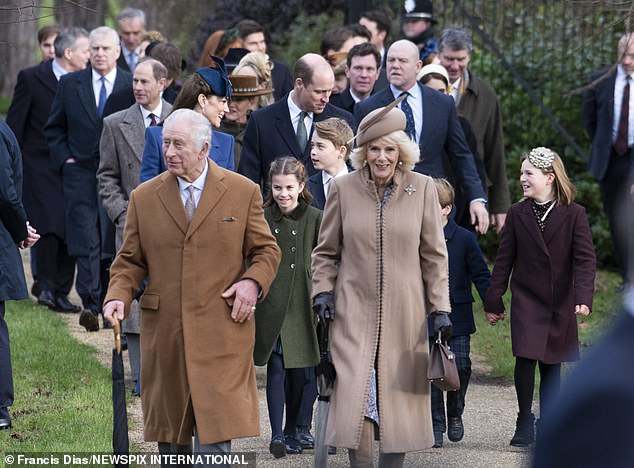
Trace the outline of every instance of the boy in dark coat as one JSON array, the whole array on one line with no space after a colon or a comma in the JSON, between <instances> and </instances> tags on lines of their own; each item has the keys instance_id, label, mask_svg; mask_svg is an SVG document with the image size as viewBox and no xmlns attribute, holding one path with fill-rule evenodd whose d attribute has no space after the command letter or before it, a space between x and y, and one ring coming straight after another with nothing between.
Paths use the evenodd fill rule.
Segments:
<instances>
[{"instance_id":1,"label":"boy in dark coat","mask_svg":"<svg viewBox=\"0 0 634 468\"><path fill-rule=\"evenodd\" d=\"M476 331L472 307L473 300L471 284L475 285L483 302L490 283L490 273L475 237L471 232L457 225L450 215L453 207L455 192L450 183L444 179L435 179L444 227L444 233L447 246L449 265L449 287L452 312L450 316L453 327L453 335L448 344L455 355L460 381L460 390L447 392L447 407L448 429L446 422L443 392L435 386L431 386L432 419L435 442L434 447L439 448L443 446L443 434L447 429L449 441L458 442L464 437L464 428L462 419L465 403L465 397L471 374L470 345L470 335ZM429 330L434 330L430 323ZM430 338L430 345L434 342Z\"/></svg>"}]
</instances>

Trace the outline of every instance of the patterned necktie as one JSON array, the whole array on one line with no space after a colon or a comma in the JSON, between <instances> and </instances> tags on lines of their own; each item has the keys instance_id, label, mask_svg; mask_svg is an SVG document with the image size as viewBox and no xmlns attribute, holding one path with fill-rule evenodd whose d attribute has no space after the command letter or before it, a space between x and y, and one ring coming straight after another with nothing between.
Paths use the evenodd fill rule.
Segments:
<instances>
[{"instance_id":1,"label":"patterned necktie","mask_svg":"<svg viewBox=\"0 0 634 468\"><path fill-rule=\"evenodd\" d=\"M408 136L415 142L417 141L415 123L412 109L408 102L409 92L404 92L400 95L406 95L405 99L400 104L401 109L405 115L406 119L406 126L405 131Z\"/></svg>"},{"instance_id":2,"label":"patterned necktie","mask_svg":"<svg viewBox=\"0 0 634 468\"><path fill-rule=\"evenodd\" d=\"M304 121L308 113L303 111L300 114L298 123L297 128L296 137L301 150L303 152L306 146L308 138L306 129Z\"/></svg>"},{"instance_id":3,"label":"patterned necktie","mask_svg":"<svg viewBox=\"0 0 634 468\"><path fill-rule=\"evenodd\" d=\"M136 66L137 60L137 55L135 51L129 53L129 60L128 64L131 72L134 72Z\"/></svg>"},{"instance_id":4,"label":"patterned necktie","mask_svg":"<svg viewBox=\"0 0 634 468\"><path fill-rule=\"evenodd\" d=\"M107 98L107 93L105 83L105 77L102 76L100 79L101 83L101 87L99 95L98 106L98 110L99 116L102 116Z\"/></svg>"},{"instance_id":5,"label":"patterned necktie","mask_svg":"<svg viewBox=\"0 0 634 468\"><path fill-rule=\"evenodd\" d=\"M619 156L623 156L628 152L629 146L628 136L629 118L630 83L630 78L629 74L626 78L626 84L623 90L623 96L616 140L614 144L614 150Z\"/></svg>"},{"instance_id":6,"label":"patterned necktie","mask_svg":"<svg viewBox=\"0 0 634 468\"><path fill-rule=\"evenodd\" d=\"M151 122L150 121L150 126L156 126L157 124L156 115L152 113L147 116L150 118Z\"/></svg>"},{"instance_id":7,"label":"patterned necktie","mask_svg":"<svg viewBox=\"0 0 634 468\"><path fill-rule=\"evenodd\" d=\"M191 185L186 188L188 193L185 204L185 210L187 214L188 219L191 223L193 216L196 209L194 194L195 186Z\"/></svg>"}]
</instances>

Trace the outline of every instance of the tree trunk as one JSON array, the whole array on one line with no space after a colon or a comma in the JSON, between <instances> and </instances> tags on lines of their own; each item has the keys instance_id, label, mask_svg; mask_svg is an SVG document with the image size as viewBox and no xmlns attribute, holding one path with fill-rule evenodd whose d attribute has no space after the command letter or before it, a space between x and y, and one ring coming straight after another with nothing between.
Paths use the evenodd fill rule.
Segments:
<instances>
[{"instance_id":1,"label":"tree trunk","mask_svg":"<svg viewBox=\"0 0 634 468\"><path fill-rule=\"evenodd\" d=\"M2 11L0 22L0 70L0 96L12 96L18 72L24 68L35 64L36 57L34 53L37 46L37 10L32 0L0 0L0 7Z\"/></svg>"},{"instance_id":2,"label":"tree trunk","mask_svg":"<svg viewBox=\"0 0 634 468\"><path fill-rule=\"evenodd\" d=\"M61 27L83 27L89 31L105 24L105 19L107 8L107 0L55 0L54 3L55 9L54 9L56 21Z\"/></svg>"}]
</instances>

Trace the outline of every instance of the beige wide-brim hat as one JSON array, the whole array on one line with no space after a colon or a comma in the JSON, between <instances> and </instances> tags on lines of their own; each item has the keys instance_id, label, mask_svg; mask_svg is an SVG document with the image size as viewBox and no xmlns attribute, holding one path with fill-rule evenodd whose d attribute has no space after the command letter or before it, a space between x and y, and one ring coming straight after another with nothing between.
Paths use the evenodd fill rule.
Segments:
<instances>
[{"instance_id":1,"label":"beige wide-brim hat","mask_svg":"<svg viewBox=\"0 0 634 468\"><path fill-rule=\"evenodd\" d=\"M448 85L450 83L448 73L446 69L442 65L438 64L428 64L421 68L417 76L417 81L419 81L425 76L431 73L435 73L440 75L444 77L444 78Z\"/></svg>"},{"instance_id":2,"label":"beige wide-brim hat","mask_svg":"<svg viewBox=\"0 0 634 468\"><path fill-rule=\"evenodd\" d=\"M360 123L356 137L357 146L361 146L369 142L377 139L396 131L405 130L406 126L406 118L404 113L392 103L390 106L379 108L369 113Z\"/></svg>"}]
</instances>

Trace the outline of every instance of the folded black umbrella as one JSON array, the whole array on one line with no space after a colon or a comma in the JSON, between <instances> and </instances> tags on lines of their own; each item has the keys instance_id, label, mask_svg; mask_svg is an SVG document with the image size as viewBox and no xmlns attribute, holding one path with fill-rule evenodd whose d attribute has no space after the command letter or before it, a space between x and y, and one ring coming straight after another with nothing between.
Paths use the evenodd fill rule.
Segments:
<instances>
[{"instance_id":1,"label":"folded black umbrella","mask_svg":"<svg viewBox=\"0 0 634 468\"><path fill-rule=\"evenodd\" d=\"M325 443L325 439L327 427L330 398L336 377L336 370L330 353L329 338L329 322L322 323L322 331L319 344L320 350L320 362L316 369L318 393L318 403L315 415L315 433L314 456L314 468L326 468L327 464L328 448Z\"/></svg>"},{"instance_id":2,"label":"folded black umbrella","mask_svg":"<svg viewBox=\"0 0 634 468\"><path fill-rule=\"evenodd\" d=\"M113 327L115 339L115 347L112 354L112 390L113 412L113 453L116 455L129 455L129 450L128 426L126 402L126 392L124 380L124 369L121 351L121 344L120 325L118 320ZM116 463L114 467L128 467L128 463Z\"/></svg>"}]
</instances>

